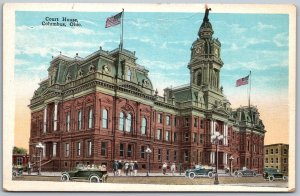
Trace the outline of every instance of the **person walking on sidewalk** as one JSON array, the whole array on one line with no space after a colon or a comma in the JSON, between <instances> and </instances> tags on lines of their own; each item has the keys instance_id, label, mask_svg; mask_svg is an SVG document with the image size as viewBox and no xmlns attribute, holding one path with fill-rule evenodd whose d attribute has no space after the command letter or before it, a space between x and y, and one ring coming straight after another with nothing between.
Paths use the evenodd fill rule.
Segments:
<instances>
[{"instance_id":1,"label":"person walking on sidewalk","mask_svg":"<svg viewBox=\"0 0 300 196\"><path fill-rule=\"evenodd\" d=\"M123 166L121 159L118 163L118 175L121 176L121 174Z\"/></svg>"},{"instance_id":2,"label":"person walking on sidewalk","mask_svg":"<svg viewBox=\"0 0 300 196\"><path fill-rule=\"evenodd\" d=\"M171 166L171 170L173 177L175 175L176 167L175 162L173 162Z\"/></svg>"},{"instance_id":3,"label":"person walking on sidewalk","mask_svg":"<svg viewBox=\"0 0 300 196\"><path fill-rule=\"evenodd\" d=\"M127 177L128 175L129 169L129 165L128 161L125 161L124 167L124 171L126 175Z\"/></svg>"},{"instance_id":4,"label":"person walking on sidewalk","mask_svg":"<svg viewBox=\"0 0 300 196\"><path fill-rule=\"evenodd\" d=\"M134 176L137 176L138 165L136 160L134 163L134 167L133 165L134 169Z\"/></svg>"},{"instance_id":5,"label":"person walking on sidewalk","mask_svg":"<svg viewBox=\"0 0 300 196\"><path fill-rule=\"evenodd\" d=\"M167 165L166 161L162 166L162 170L164 175L166 175Z\"/></svg>"},{"instance_id":6,"label":"person walking on sidewalk","mask_svg":"<svg viewBox=\"0 0 300 196\"><path fill-rule=\"evenodd\" d=\"M134 164L135 163L131 160L129 164L130 177L131 176L133 176Z\"/></svg>"},{"instance_id":7,"label":"person walking on sidewalk","mask_svg":"<svg viewBox=\"0 0 300 196\"><path fill-rule=\"evenodd\" d=\"M118 174L118 163L116 159L113 164L113 170L114 176L117 176Z\"/></svg>"}]
</instances>

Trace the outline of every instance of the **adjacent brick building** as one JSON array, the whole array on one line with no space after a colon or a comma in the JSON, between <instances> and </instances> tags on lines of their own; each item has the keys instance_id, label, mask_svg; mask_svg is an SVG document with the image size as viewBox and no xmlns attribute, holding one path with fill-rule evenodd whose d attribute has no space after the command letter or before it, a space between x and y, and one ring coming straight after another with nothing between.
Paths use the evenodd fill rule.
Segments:
<instances>
[{"instance_id":1,"label":"adjacent brick building","mask_svg":"<svg viewBox=\"0 0 300 196\"><path fill-rule=\"evenodd\" d=\"M288 144L276 143L278 144L274 144L266 145L264 147L264 153L265 164L264 162L265 167L274 168L278 169L281 172L286 176L288 175L288 162L289 150L289 146Z\"/></svg>"},{"instance_id":2,"label":"adjacent brick building","mask_svg":"<svg viewBox=\"0 0 300 196\"><path fill-rule=\"evenodd\" d=\"M141 168L146 168L147 160L146 149L148 145L153 150L150 156L151 170L159 170L163 162L172 162L181 163L184 169L190 167L197 163L214 166L216 161L215 146L211 141L211 136L217 131L224 135L224 139L219 142L219 168L229 167L229 157L234 156L233 169L239 169L245 166L261 173L263 168L263 151L265 130L257 108L253 106L248 106L232 109L229 102L223 94L223 88L220 84L220 74L223 63L220 56L221 52L221 44L219 40L212 37L213 29L208 17L208 9L198 33L198 37L192 44L190 61L187 66L190 71L190 84L165 89L163 96L159 96L148 77L149 71L136 63L137 59L134 52L118 48L112 51L99 50L84 58L77 55L73 58L62 55L53 58L48 69L48 78L40 83L31 100L30 106L31 112L30 154L37 156L36 144L41 141L44 145L43 158L44 164L43 168L50 170L62 170L69 169L80 163L87 164L107 164L110 170L113 160L137 160Z\"/></svg>"}]
</instances>

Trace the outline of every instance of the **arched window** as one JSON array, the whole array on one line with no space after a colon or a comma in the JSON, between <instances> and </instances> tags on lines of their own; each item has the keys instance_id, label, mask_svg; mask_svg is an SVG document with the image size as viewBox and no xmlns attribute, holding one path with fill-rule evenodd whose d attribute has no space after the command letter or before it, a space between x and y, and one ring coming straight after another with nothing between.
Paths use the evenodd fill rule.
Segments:
<instances>
[{"instance_id":1,"label":"arched window","mask_svg":"<svg viewBox=\"0 0 300 196\"><path fill-rule=\"evenodd\" d=\"M200 70L197 75L197 85L199 85L200 86L202 82L202 73Z\"/></svg>"},{"instance_id":2,"label":"arched window","mask_svg":"<svg viewBox=\"0 0 300 196\"><path fill-rule=\"evenodd\" d=\"M78 130L81 130L82 126L82 112L83 111L79 110L78 115Z\"/></svg>"},{"instance_id":3,"label":"arched window","mask_svg":"<svg viewBox=\"0 0 300 196\"><path fill-rule=\"evenodd\" d=\"M93 111L90 107L89 111L89 115L88 128L92 128L93 120Z\"/></svg>"},{"instance_id":4,"label":"arched window","mask_svg":"<svg viewBox=\"0 0 300 196\"><path fill-rule=\"evenodd\" d=\"M66 130L67 132L70 131L70 112L68 112L66 118Z\"/></svg>"},{"instance_id":5,"label":"arched window","mask_svg":"<svg viewBox=\"0 0 300 196\"><path fill-rule=\"evenodd\" d=\"M131 132L132 128L132 115L130 113L127 115L126 122L126 130L127 132Z\"/></svg>"},{"instance_id":6,"label":"arched window","mask_svg":"<svg viewBox=\"0 0 300 196\"><path fill-rule=\"evenodd\" d=\"M108 128L108 111L105 109L103 109L102 112L102 127L106 129Z\"/></svg>"},{"instance_id":7,"label":"arched window","mask_svg":"<svg viewBox=\"0 0 300 196\"><path fill-rule=\"evenodd\" d=\"M130 81L131 81L131 76L132 74L130 69L128 69L127 74L127 80Z\"/></svg>"},{"instance_id":8,"label":"arched window","mask_svg":"<svg viewBox=\"0 0 300 196\"><path fill-rule=\"evenodd\" d=\"M125 117L124 119L124 113L122 112L120 112L119 121L119 130L124 131L124 126L125 122L124 124Z\"/></svg>"},{"instance_id":9,"label":"arched window","mask_svg":"<svg viewBox=\"0 0 300 196\"><path fill-rule=\"evenodd\" d=\"M144 116L142 119L141 129L141 133L142 135L146 135L147 133L147 120Z\"/></svg>"}]
</instances>

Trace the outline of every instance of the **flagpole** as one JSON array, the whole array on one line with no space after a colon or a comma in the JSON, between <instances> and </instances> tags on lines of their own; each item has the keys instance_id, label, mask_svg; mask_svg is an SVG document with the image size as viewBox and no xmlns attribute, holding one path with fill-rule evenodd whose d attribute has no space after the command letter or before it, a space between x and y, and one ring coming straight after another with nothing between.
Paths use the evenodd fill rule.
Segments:
<instances>
[{"instance_id":1,"label":"flagpole","mask_svg":"<svg viewBox=\"0 0 300 196\"><path fill-rule=\"evenodd\" d=\"M249 83L249 91L248 104L248 105L250 109L250 105L251 91L251 71L250 69L249 78L250 82Z\"/></svg>"},{"instance_id":2,"label":"flagpole","mask_svg":"<svg viewBox=\"0 0 300 196\"><path fill-rule=\"evenodd\" d=\"M121 44L120 42L121 48L121 52L123 49L123 24L124 12L124 8L122 8L122 16L121 29L122 27L121 32Z\"/></svg>"}]
</instances>

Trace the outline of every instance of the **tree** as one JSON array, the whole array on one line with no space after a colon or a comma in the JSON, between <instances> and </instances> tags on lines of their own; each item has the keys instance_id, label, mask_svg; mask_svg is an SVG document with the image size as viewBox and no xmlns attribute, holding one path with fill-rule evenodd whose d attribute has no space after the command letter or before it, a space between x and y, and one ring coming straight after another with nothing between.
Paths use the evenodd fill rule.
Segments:
<instances>
[{"instance_id":1,"label":"tree","mask_svg":"<svg viewBox=\"0 0 300 196\"><path fill-rule=\"evenodd\" d=\"M14 146L13 150L13 154L27 154L27 149L20 147L18 147Z\"/></svg>"}]
</instances>

